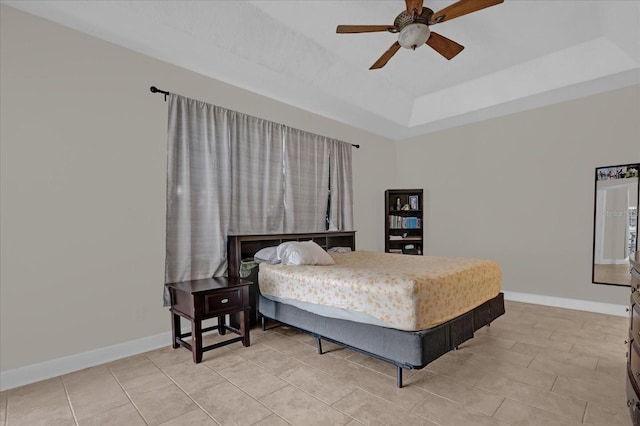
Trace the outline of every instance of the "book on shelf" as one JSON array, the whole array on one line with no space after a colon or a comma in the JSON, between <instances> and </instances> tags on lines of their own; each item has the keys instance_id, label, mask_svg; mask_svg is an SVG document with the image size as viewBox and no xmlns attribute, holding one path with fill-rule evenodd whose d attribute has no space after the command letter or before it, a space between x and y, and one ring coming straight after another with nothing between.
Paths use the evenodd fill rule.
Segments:
<instances>
[{"instance_id":1,"label":"book on shelf","mask_svg":"<svg viewBox=\"0 0 640 426\"><path fill-rule=\"evenodd\" d=\"M421 223L422 219L418 217L408 217L392 215L389 215L389 228L394 229L421 229Z\"/></svg>"}]
</instances>

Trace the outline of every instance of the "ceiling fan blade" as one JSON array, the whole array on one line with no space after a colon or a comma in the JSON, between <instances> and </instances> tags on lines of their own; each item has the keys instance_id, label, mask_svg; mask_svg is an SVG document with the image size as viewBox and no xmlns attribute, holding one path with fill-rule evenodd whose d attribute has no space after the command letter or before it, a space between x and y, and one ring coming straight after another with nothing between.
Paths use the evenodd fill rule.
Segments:
<instances>
[{"instance_id":1,"label":"ceiling fan blade","mask_svg":"<svg viewBox=\"0 0 640 426\"><path fill-rule=\"evenodd\" d=\"M458 54L465 48L461 45L443 36L432 31L430 37L427 41L426 44L433 48L437 52L443 56L447 59L450 60Z\"/></svg>"},{"instance_id":2,"label":"ceiling fan blade","mask_svg":"<svg viewBox=\"0 0 640 426\"><path fill-rule=\"evenodd\" d=\"M407 12L411 17L413 14L413 12L414 8L417 12L417 15L421 15L423 8L423 0L405 0L406 2L406 8Z\"/></svg>"},{"instance_id":3,"label":"ceiling fan blade","mask_svg":"<svg viewBox=\"0 0 640 426\"><path fill-rule=\"evenodd\" d=\"M397 40L394 44L392 44L388 50L370 67L370 70L382 68L400 48L400 45Z\"/></svg>"},{"instance_id":4,"label":"ceiling fan blade","mask_svg":"<svg viewBox=\"0 0 640 426\"><path fill-rule=\"evenodd\" d=\"M502 3L505 0L459 0L459 1L433 14L431 21L435 23L439 23L459 17L482 9Z\"/></svg>"},{"instance_id":5,"label":"ceiling fan blade","mask_svg":"<svg viewBox=\"0 0 640 426\"><path fill-rule=\"evenodd\" d=\"M336 32L339 33L361 33L374 32L391 31L395 31L395 27L392 25L338 25Z\"/></svg>"}]
</instances>

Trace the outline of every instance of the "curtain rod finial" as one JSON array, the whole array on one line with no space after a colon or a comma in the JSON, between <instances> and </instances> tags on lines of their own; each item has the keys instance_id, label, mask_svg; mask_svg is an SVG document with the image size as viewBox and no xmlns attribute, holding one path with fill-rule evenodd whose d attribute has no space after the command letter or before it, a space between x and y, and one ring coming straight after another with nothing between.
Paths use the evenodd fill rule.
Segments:
<instances>
[{"instance_id":1,"label":"curtain rod finial","mask_svg":"<svg viewBox=\"0 0 640 426\"><path fill-rule=\"evenodd\" d=\"M159 89L155 86L151 86L149 90L153 93L160 93L164 94L165 102L167 99L167 97L170 93L168 91L164 91Z\"/></svg>"}]
</instances>

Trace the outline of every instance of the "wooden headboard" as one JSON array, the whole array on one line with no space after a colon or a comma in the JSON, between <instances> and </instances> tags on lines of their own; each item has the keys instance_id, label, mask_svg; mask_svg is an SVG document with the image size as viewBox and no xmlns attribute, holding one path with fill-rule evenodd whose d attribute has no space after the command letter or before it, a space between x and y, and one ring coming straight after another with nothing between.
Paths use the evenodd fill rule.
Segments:
<instances>
[{"instance_id":1,"label":"wooden headboard","mask_svg":"<svg viewBox=\"0 0 640 426\"><path fill-rule=\"evenodd\" d=\"M349 247L355 251L355 231L337 231L335 232L305 233L287 234L238 235L229 235L227 243L228 276L238 277L240 269L241 259L253 258L256 252L265 247L276 246L284 242L291 241L306 241L311 240L315 242L326 250L333 247ZM250 290L251 314L251 321L253 325L257 319L256 301L258 292L258 268L253 268L246 279L254 283Z\"/></svg>"},{"instance_id":2,"label":"wooden headboard","mask_svg":"<svg viewBox=\"0 0 640 426\"><path fill-rule=\"evenodd\" d=\"M355 251L355 231L337 231L335 232L307 233L285 234L240 235L229 235L227 245L228 269L228 276L239 276L240 260L248 258L252 258L256 252L265 247L276 246L284 242L291 241L306 241L311 240L315 242L326 250L333 247L349 247Z\"/></svg>"}]
</instances>

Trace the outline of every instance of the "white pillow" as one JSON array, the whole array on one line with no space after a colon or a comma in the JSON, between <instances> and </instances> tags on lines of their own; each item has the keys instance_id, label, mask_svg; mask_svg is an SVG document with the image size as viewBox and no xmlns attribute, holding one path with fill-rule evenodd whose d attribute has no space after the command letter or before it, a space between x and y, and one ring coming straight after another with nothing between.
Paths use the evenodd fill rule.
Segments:
<instances>
[{"instance_id":1,"label":"white pillow","mask_svg":"<svg viewBox=\"0 0 640 426\"><path fill-rule=\"evenodd\" d=\"M280 263L280 259L278 257L277 250L278 246L273 246L271 247L267 247L260 250L254 254L254 259L258 264L261 263L276 264Z\"/></svg>"},{"instance_id":2,"label":"white pillow","mask_svg":"<svg viewBox=\"0 0 640 426\"><path fill-rule=\"evenodd\" d=\"M277 254L283 265L332 265L336 263L329 254L316 243L312 241L306 241L302 242L286 242L279 245L277 249Z\"/></svg>"},{"instance_id":3,"label":"white pillow","mask_svg":"<svg viewBox=\"0 0 640 426\"><path fill-rule=\"evenodd\" d=\"M327 250L328 253L349 253L352 251L351 247L345 247L335 246L337 247L332 247Z\"/></svg>"}]
</instances>

